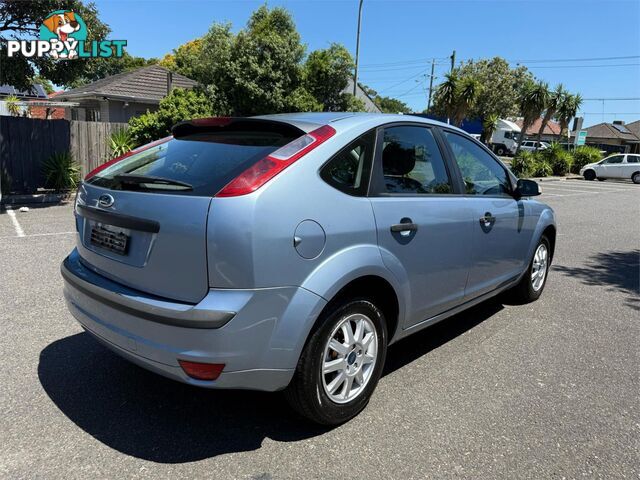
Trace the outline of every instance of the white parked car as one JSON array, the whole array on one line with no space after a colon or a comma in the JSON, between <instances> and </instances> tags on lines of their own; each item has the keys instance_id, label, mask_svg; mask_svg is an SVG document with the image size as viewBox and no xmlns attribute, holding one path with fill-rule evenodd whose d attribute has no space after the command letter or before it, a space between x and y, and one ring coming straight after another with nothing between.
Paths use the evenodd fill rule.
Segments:
<instances>
[{"instance_id":1,"label":"white parked car","mask_svg":"<svg viewBox=\"0 0 640 480\"><path fill-rule=\"evenodd\" d=\"M548 149L550 145L549 144L545 142L529 141L523 141L521 148L521 150L526 151L530 151L543 150Z\"/></svg>"},{"instance_id":2,"label":"white parked car","mask_svg":"<svg viewBox=\"0 0 640 480\"><path fill-rule=\"evenodd\" d=\"M640 154L614 154L604 159L599 162L585 165L580 171L580 175L583 175L586 180L593 180L597 179L601 181L608 179L630 179L636 184L640 184Z\"/></svg>"}]
</instances>

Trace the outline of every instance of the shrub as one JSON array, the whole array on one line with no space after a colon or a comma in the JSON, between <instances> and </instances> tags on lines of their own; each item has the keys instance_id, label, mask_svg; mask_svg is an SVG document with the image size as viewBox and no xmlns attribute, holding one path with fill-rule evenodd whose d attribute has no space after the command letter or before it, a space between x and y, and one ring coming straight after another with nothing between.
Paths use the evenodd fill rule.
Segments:
<instances>
[{"instance_id":1,"label":"shrub","mask_svg":"<svg viewBox=\"0 0 640 480\"><path fill-rule=\"evenodd\" d=\"M518 177L524 178L533 176L534 174L536 160L536 156L534 153L527 151L520 151L513 159L511 163L511 169L514 174Z\"/></svg>"},{"instance_id":2,"label":"shrub","mask_svg":"<svg viewBox=\"0 0 640 480\"><path fill-rule=\"evenodd\" d=\"M57 191L64 191L74 189L77 187L80 177L80 169L70 152L56 152L44 162L42 168L45 179L45 187L53 189Z\"/></svg>"},{"instance_id":3,"label":"shrub","mask_svg":"<svg viewBox=\"0 0 640 480\"><path fill-rule=\"evenodd\" d=\"M109 147L112 153L112 157L118 157L123 155L131 151L134 147L134 141L130 133L127 129L122 128L111 133L109 140Z\"/></svg>"},{"instance_id":4,"label":"shrub","mask_svg":"<svg viewBox=\"0 0 640 480\"><path fill-rule=\"evenodd\" d=\"M548 149L538 152L541 156L550 166L554 175L562 176L568 174L570 171L571 166L573 162L573 156L558 143L553 143Z\"/></svg>"},{"instance_id":5,"label":"shrub","mask_svg":"<svg viewBox=\"0 0 640 480\"><path fill-rule=\"evenodd\" d=\"M602 158L600 151L596 148L589 146L584 145L576 148L573 154L573 159L574 159L571 170L574 173L579 173L580 169L586 165L590 163L594 163L600 161Z\"/></svg>"},{"instance_id":6,"label":"shrub","mask_svg":"<svg viewBox=\"0 0 640 480\"><path fill-rule=\"evenodd\" d=\"M534 165L533 176L538 177L546 177L552 175L553 171L552 167L546 159L542 158L536 158Z\"/></svg>"},{"instance_id":7,"label":"shrub","mask_svg":"<svg viewBox=\"0 0 640 480\"><path fill-rule=\"evenodd\" d=\"M203 92L193 90L175 89L160 102L159 109L155 112L149 112L129 120L130 127L129 132L137 145L151 142L170 134L172 126L181 121L211 116L214 114L211 101Z\"/></svg>"}]
</instances>

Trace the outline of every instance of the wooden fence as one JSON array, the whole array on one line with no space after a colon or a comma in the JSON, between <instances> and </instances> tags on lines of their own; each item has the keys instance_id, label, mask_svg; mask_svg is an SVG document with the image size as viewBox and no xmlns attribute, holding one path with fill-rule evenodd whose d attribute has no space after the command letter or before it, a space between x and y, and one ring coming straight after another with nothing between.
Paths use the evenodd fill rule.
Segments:
<instances>
[{"instance_id":1,"label":"wooden fence","mask_svg":"<svg viewBox=\"0 0 640 480\"><path fill-rule=\"evenodd\" d=\"M60 120L44 120L18 117L0 116L0 175L2 179L3 195L9 194L6 189L8 183L6 179L11 179L11 193L34 193L39 188L44 187L44 179L42 173L42 163L54 153L70 151L79 165L83 176L102 163L110 159L111 153L108 143L111 133L119 129L128 128L127 123L108 123Z\"/></svg>"},{"instance_id":2,"label":"wooden fence","mask_svg":"<svg viewBox=\"0 0 640 480\"><path fill-rule=\"evenodd\" d=\"M83 176L98 166L107 161L111 158L111 150L109 147L109 139L112 132L119 130L128 128L128 124L122 123L88 122L82 121L70 121L70 150L81 168L81 172Z\"/></svg>"}]
</instances>

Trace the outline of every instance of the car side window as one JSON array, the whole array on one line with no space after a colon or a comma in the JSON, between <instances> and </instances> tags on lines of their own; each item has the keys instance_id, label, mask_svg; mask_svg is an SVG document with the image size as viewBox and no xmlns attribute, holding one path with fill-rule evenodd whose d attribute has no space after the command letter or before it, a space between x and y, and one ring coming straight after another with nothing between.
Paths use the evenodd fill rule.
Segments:
<instances>
[{"instance_id":1,"label":"car side window","mask_svg":"<svg viewBox=\"0 0 640 480\"><path fill-rule=\"evenodd\" d=\"M618 164L623 162L624 155L615 155L605 160L604 164Z\"/></svg>"},{"instance_id":2,"label":"car side window","mask_svg":"<svg viewBox=\"0 0 640 480\"><path fill-rule=\"evenodd\" d=\"M627 155L627 163L640 163L640 156L636 155Z\"/></svg>"},{"instance_id":3,"label":"car side window","mask_svg":"<svg viewBox=\"0 0 640 480\"><path fill-rule=\"evenodd\" d=\"M365 196L367 192L371 169L375 139L375 131L371 131L357 139L343 149L323 166L320 173L322 179L330 185L350 195L359 196Z\"/></svg>"},{"instance_id":4,"label":"car side window","mask_svg":"<svg viewBox=\"0 0 640 480\"><path fill-rule=\"evenodd\" d=\"M509 195L511 191L511 184L506 170L490 155L476 143L459 134L447 131L443 132L453 152L457 164L461 172L465 185L465 193L476 195Z\"/></svg>"},{"instance_id":5,"label":"car side window","mask_svg":"<svg viewBox=\"0 0 640 480\"><path fill-rule=\"evenodd\" d=\"M432 132L429 128L417 126L398 126L385 128L384 133L382 156L382 163L385 189L386 193L415 194L449 194L453 192L449 176L446 169L444 161Z\"/></svg>"}]
</instances>

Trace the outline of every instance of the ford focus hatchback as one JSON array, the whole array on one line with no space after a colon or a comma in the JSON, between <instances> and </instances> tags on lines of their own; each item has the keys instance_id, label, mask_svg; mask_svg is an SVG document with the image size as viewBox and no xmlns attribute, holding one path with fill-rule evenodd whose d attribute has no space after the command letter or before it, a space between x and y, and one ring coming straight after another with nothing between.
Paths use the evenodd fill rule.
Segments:
<instances>
[{"instance_id":1,"label":"ford focus hatchback","mask_svg":"<svg viewBox=\"0 0 640 480\"><path fill-rule=\"evenodd\" d=\"M337 424L352 418L365 407L381 375L388 345L505 290L520 302L535 301L543 291L554 250L556 230L552 209L530 198L541 193L534 182L516 179L489 150L458 128L410 116L371 114L320 113L273 115L260 117L199 119L175 125L172 136L140 148L91 172L80 185L75 207L77 246L61 265L68 308L84 329L113 351L139 365L172 379L207 388L234 388L284 392L295 410L318 423Z\"/></svg>"}]
</instances>

